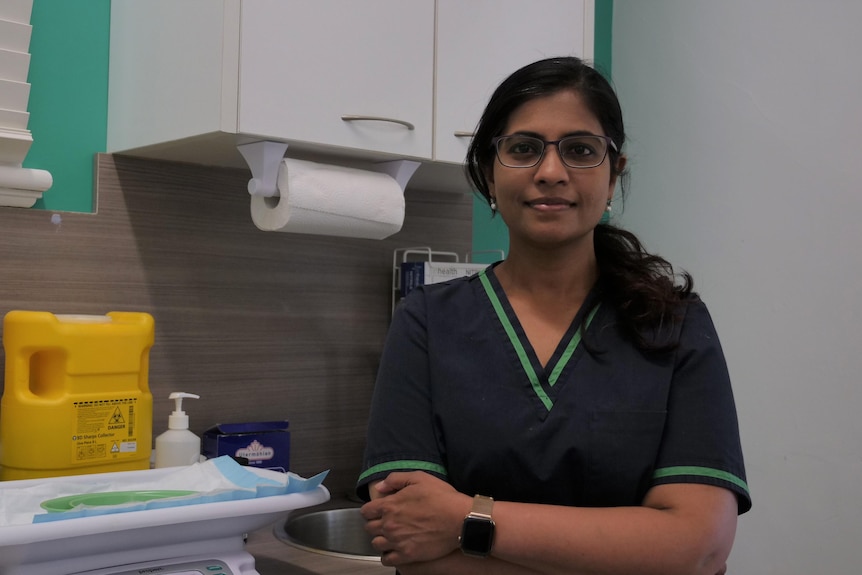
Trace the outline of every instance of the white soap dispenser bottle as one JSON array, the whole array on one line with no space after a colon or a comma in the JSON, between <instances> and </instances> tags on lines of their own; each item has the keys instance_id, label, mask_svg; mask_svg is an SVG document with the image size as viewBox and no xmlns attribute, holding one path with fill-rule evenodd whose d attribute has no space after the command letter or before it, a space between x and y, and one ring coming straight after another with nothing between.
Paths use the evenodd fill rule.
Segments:
<instances>
[{"instance_id":1,"label":"white soap dispenser bottle","mask_svg":"<svg viewBox=\"0 0 862 575\"><path fill-rule=\"evenodd\" d=\"M169 395L169 399L175 400L175 410L168 418L168 430L157 437L155 441L155 468L160 468L191 465L199 461L200 457L201 443L200 437L189 431L189 417L182 409L182 400L186 398L199 399L198 395L182 392L174 392Z\"/></svg>"}]
</instances>

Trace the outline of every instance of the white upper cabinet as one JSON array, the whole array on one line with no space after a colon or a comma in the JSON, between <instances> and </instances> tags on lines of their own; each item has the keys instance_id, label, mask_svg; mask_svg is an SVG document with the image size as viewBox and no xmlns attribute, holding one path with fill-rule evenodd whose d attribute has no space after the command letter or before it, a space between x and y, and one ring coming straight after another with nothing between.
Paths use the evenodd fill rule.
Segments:
<instances>
[{"instance_id":1,"label":"white upper cabinet","mask_svg":"<svg viewBox=\"0 0 862 575\"><path fill-rule=\"evenodd\" d=\"M436 136L434 159L450 162L463 162L474 129L485 105L498 84L516 69L533 61L552 56L573 55L591 59L593 51L593 1L564 0L437 0L437 71L435 124Z\"/></svg>"},{"instance_id":2,"label":"white upper cabinet","mask_svg":"<svg viewBox=\"0 0 862 575\"><path fill-rule=\"evenodd\" d=\"M245 167L236 145L259 140L288 142L288 154L321 154L366 160L406 158L453 163L462 162L470 136L493 88L517 67L548 55L572 54L592 57L592 0L240 0L112 0L107 151L215 165Z\"/></svg>"},{"instance_id":3,"label":"white upper cabinet","mask_svg":"<svg viewBox=\"0 0 862 575\"><path fill-rule=\"evenodd\" d=\"M243 133L426 158L432 155L433 62L434 1L374 0L310 0L296 1L274 0L246 0L241 5L238 130Z\"/></svg>"},{"instance_id":4,"label":"white upper cabinet","mask_svg":"<svg viewBox=\"0 0 862 575\"><path fill-rule=\"evenodd\" d=\"M112 0L108 149L113 152L144 149L145 155L221 164L225 155L239 163L239 153L228 148L242 142L223 134L241 135L245 141L268 139L430 158L432 151L434 0L301 0Z\"/></svg>"}]
</instances>

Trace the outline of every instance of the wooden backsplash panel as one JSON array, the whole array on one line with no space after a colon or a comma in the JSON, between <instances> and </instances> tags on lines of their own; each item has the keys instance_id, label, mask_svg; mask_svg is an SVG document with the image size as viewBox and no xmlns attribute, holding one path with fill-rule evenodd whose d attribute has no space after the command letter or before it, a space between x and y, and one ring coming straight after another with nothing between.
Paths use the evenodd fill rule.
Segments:
<instances>
[{"instance_id":1,"label":"wooden backsplash panel","mask_svg":"<svg viewBox=\"0 0 862 575\"><path fill-rule=\"evenodd\" d=\"M156 340L150 354L150 385L154 398L154 435L164 430L171 407L167 397L172 390L201 394L201 400L186 402L193 432L200 434L213 423L289 419L292 432L292 469L303 476L331 468L327 484L336 496L351 489L358 473L373 382L389 320L392 253L398 247L427 246L464 254L471 246L472 197L462 194L408 190L405 224L401 232L383 241L261 232L251 222L246 184L250 175L246 170L215 168L100 154L96 159L98 214L62 213L59 225L51 222L51 212L0 208L0 265L4 271L0 289L0 314L16 308L66 313L103 313L114 310L147 311L156 318Z\"/></svg>"}]
</instances>

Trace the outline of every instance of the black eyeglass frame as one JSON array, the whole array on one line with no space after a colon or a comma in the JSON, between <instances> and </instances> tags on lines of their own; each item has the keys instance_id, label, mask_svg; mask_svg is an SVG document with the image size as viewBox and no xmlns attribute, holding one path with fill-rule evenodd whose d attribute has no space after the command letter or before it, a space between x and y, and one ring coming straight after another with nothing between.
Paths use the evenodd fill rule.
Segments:
<instances>
[{"instance_id":1,"label":"black eyeglass frame","mask_svg":"<svg viewBox=\"0 0 862 575\"><path fill-rule=\"evenodd\" d=\"M576 169L589 169L600 166L608 156L608 152L612 148L615 152L619 151L617 146L611 137L597 134L582 134L567 136L557 140L551 141L547 141L537 137L523 134L510 134L499 136L492 138L491 142L497 158L501 165L511 168L531 168L536 166L543 160L545 152L550 144L556 146L562 162L568 167ZM585 137L596 138L606 141L606 145L604 153L600 160L595 164L587 166L576 166L570 165L560 151L559 144L562 142L572 138L583 138ZM535 163L530 165L518 166L513 166L506 164L500 156L499 142L508 138L523 138L542 143L543 147Z\"/></svg>"}]
</instances>

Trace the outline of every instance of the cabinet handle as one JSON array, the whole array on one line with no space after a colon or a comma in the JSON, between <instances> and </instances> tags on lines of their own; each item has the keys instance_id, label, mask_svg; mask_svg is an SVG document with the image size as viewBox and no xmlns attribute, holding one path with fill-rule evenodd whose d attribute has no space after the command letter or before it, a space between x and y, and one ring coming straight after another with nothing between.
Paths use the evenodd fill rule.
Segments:
<instances>
[{"instance_id":1,"label":"cabinet handle","mask_svg":"<svg viewBox=\"0 0 862 575\"><path fill-rule=\"evenodd\" d=\"M475 132L465 131L454 131L454 136L458 138L471 138L475 136Z\"/></svg>"},{"instance_id":2,"label":"cabinet handle","mask_svg":"<svg viewBox=\"0 0 862 575\"><path fill-rule=\"evenodd\" d=\"M344 122L361 121L377 121L393 123L401 125L405 127L409 130L414 130L415 128L414 124L406 121L392 118L362 115L344 115L340 117Z\"/></svg>"}]
</instances>

